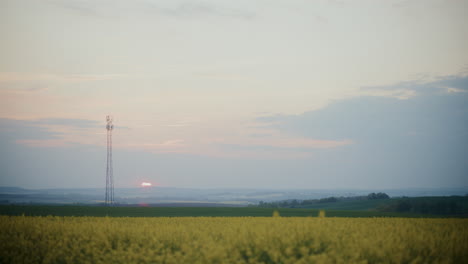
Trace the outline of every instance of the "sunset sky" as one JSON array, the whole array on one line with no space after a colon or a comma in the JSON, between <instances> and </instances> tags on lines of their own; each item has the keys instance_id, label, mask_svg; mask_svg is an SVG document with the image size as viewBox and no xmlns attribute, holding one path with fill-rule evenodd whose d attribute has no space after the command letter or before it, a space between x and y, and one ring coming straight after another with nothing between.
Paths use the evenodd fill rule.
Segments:
<instances>
[{"instance_id":1,"label":"sunset sky","mask_svg":"<svg viewBox=\"0 0 468 264\"><path fill-rule=\"evenodd\" d=\"M468 1L448 0L340 1L240 0L234 1L122 0L0 0L0 186L15 186L31 188L105 187L106 147L105 117L109 114L114 116L114 174L116 187L138 187L143 181L158 186L208 188L346 188L467 187L468 180Z\"/></svg>"}]
</instances>

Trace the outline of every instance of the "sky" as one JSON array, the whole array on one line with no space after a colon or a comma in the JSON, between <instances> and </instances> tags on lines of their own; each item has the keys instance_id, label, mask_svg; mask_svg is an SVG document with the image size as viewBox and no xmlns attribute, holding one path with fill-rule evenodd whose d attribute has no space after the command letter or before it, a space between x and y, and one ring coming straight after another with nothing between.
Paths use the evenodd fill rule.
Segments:
<instances>
[{"instance_id":1,"label":"sky","mask_svg":"<svg viewBox=\"0 0 468 264\"><path fill-rule=\"evenodd\" d=\"M158 186L209 188L343 189L446 188L468 186L468 18L468 1L454 0L317 1L257 0L219 1L177 0L68 0L0 0L0 186L17 186L27 188L104 188L106 165L106 114L114 117L113 145L115 187L138 187L143 181Z\"/></svg>"}]
</instances>

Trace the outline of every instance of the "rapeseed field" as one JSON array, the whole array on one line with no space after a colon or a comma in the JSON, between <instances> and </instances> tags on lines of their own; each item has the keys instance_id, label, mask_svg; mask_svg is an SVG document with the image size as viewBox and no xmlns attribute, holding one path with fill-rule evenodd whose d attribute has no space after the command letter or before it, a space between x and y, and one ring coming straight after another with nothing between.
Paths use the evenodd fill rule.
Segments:
<instances>
[{"instance_id":1,"label":"rapeseed field","mask_svg":"<svg viewBox=\"0 0 468 264\"><path fill-rule=\"evenodd\" d=\"M231 217L159 217L155 218L99 217L58 217L0 216L0 263L172 263L176 264L187 263L468 263L468 219L376 218L326 218L325 214L320 217Z\"/></svg>"}]
</instances>

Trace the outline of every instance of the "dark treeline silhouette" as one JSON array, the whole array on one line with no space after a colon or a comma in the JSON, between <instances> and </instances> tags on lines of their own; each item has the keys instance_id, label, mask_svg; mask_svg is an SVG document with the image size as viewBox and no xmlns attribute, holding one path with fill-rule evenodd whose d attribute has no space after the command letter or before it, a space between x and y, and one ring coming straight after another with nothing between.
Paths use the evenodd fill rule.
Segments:
<instances>
[{"instance_id":1,"label":"dark treeline silhouette","mask_svg":"<svg viewBox=\"0 0 468 264\"><path fill-rule=\"evenodd\" d=\"M344 201L353 201L366 200L387 199L391 198L387 194L383 193L372 193L366 196L342 197L331 197L319 199L311 199L301 200L295 199L276 201L268 202L260 201L256 206L260 207L269 208L298 208L327 203L334 203Z\"/></svg>"},{"instance_id":2,"label":"dark treeline silhouette","mask_svg":"<svg viewBox=\"0 0 468 264\"><path fill-rule=\"evenodd\" d=\"M366 197L371 200L380 199L387 199L391 198L385 193L382 193L381 192L377 193L371 193Z\"/></svg>"},{"instance_id":3,"label":"dark treeline silhouette","mask_svg":"<svg viewBox=\"0 0 468 264\"><path fill-rule=\"evenodd\" d=\"M416 197L410 198L406 197L400 198L388 204L383 205L376 209L380 211L393 212L405 212L425 214L442 215L463 215L468 216L468 196L451 196L447 197Z\"/></svg>"},{"instance_id":4,"label":"dark treeline silhouette","mask_svg":"<svg viewBox=\"0 0 468 264\"><path fill-rule=\"evenodd\" d=\"M371 193L366 196L344 197L331 197L319 199L309 199L301 200L295 199L267 202L261 201L256 205L250 205L255 207L272 208L335 208L338 210L368 210L384 212L408 213L447 216L468 216L468 196L450 196L428 197L400 197L390 198L386 193Z\"/></svg>"}]
</instances>

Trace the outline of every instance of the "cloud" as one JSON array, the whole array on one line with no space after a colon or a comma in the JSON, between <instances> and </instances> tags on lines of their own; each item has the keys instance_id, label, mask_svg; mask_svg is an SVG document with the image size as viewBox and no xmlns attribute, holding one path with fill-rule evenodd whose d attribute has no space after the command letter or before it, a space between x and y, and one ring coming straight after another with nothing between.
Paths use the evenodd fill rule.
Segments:
<instances>
[{"instance_id":1,"label":"cloud","mask_svg":"<svg viewBox=\"0 0 468 264\"><path fill-rule=\"evenodd\" d=\"M50 3L72 11L78 14L85 16L98 16L98 13L95 7L96 7L96 1L89 1L85 0L77 1L72 1L52 0L54 1L49 1Z\"/></svg>"},{"instance_id":2,"label":"cloud","mask_svg":"<svg viewBox=\"0 0 468 264\"><path fill-rule=\"evenodd\" d=\"M124 75L118 74L66 74L44 73L31 73L9 72L0 72L0 92L18 94L27 94L43 92L49 90L50 87L62 84L87 82L113 80L124 77Z\"/></svg>"},{"instance_id":3,"label":"cloud","mask_svg":"<svg viewBox=\"0 0 468 264\"><path fill-rule=\"evenodd\" d=\"M433 83L436 85L442 88L446 88L448 92L468 92L468 75L461 76L451 75L453 76L448 76L441 78Z\"/></svg>"},{"instance_id":4,"label":"cloud","mask_svg":"<svg viewBox=\"0 0 468 264\"><path fill-rule=\"evenodd\" d=\"M24 120L17 120L4 118L0 118L0 140L32 147L62 147L78 143L77 138L81 130L93 129L98 128L103 126L100 122L92 120L80 119L50 118L46 119Z\"/></svg>"},{"instance_id":5,"label":"cloud","mask_svg":"<svg viewBox=\"0 0 468 264\"><path fill-rule=\"evenodd\" d=\"M62 140L56 139L47 139L43 140L16 140L16 143L22 145L30 147L39 147L43 148L47 147L65 147L69 145L70 144L68 144Z\"/></svg>"},{"instance_id":6,"label":"cloud","mask_svg":"<svg viewBox=\"0 0 468 264\"><path fill-rule=\"evenodd\" d=\"M405 90L414 91L415 95L407 100L399 100L398 98L382 96L363 96L334 102L327 107L314 111L306 112L300 115L279 115L265 116L257 118L258 122L283 131L293 132L313 138L326 139L365 139L371 136L378 136L390 134L394 136L399 135L406 135L411 131L418 131L422 133L435 133L444 131L448 133L468 129L468 117L468 94L463 93L455 95L447 90L447 87L463 91L468 91L468 76L450 76L441 78L431 82L405 82L393 85L374 87L366 87L367 90L375 90L394 91Z\"/></svg>"},{"instance_id":7,"label":"cloud","mask_svg":"<svg viewBox=\"0 0 468 264\"><path fill-rule=\"evenodd\" d=\"M48 85L40 84L14 84L2 85L0 82L0 92L7 94L24 95L31 94L35 94L47 91L49 90Z\"/></svg>"},{"instance_id":8,"label":"cloud","mask_svg":"<svg viewBox=\"0 0 468 264\"><path fill-rule=\"evenodd\" d=\"M0 140L14 142L20 140L46 140L57 139L64 134L56 131L51 131L45 127L34 124L34 121L20 120L8 119L4 118L0 118Z\"/></svg>"},{"instance_id":9,"label":"cloud","mask_svg":"<svg viewBox=\"0 0 468 264\"><path fill-rule=\"evenodd\" d=\"M211 16L216 16L238 18L244 18L249 19L253 17L253 14L242 10L223 7L212 3L197 1L185 1L174 6L170 7L163 7L153 2L147 2L146 4L151 7L156 13L168 16L180 17L185 18L189 18Z\"/></svg>"},{"instance_id":10,"label":"cloud","mask_svg":"<svg viewBox=\"0 0 468 264\"><path fill-rule=\"evenodd\" d=\"M72 127L77 128L91 128L104 127L103 122L95 121L97 120L80 119L76 119L56 118L48 118L44 119L39 119L26 121L31 125L40 126L48 126L55 125Z\"/></svg>"},{"instance_id":11,"label":"cloud","mask_svg":"<svg viewBox=\"0 0 468 264\"><path fill-rule=\"evenodd\" d=\"M197 1L154 1L150 0L126 1L112 1L73 1L50 1L51 4L71 11L77 14L84 16L115 18L138 15L139 16L145 15L149 17L157 15L158 16L181 18L201 18L213 16L234 18L249 19L253 18L254 14L245 10L223 6L219 2Z\"/></svg>"},{"instance_id":12,"label":"cloud","mask_svg":"<svg viewBox=\"0 0 468 264\"><path fill-rule=\"evenodd\" d=\"M5 83L23 81L67 81L71 82L88 81L108 80L118 78L123 76L120 74L65 74L43 73L31 73L9 72L0 72L0 83Z\"/></svg>"},{"instance_id":13,"label":"cloud","mask_svg":"<svg viewBox=\"0 0 468 264\"><path fill-rule=\"evenodd\" d=\"M400 99L406 99L420 95L428 96L430 94L442 94L446 92L468 92L468 74L463 74L461 75L454 75L438 77L431 80L418 80L402 82L390 85L362 87L364 94L376 96L381 96L392 97Z\"/></svg>"},{"instance_id":14,"label":"cloud","mask_svg":"<svg viewBox=\"0 0 468 264\"><path fill-rule=\"evenodd\" d=\"M249 149L253 150L257 149L270 150L280 150L303 151L308 151L312 150L321 149L333 148L348 145L353 143L349 140L317 140L305 138L289 138L267 137L260 138L256 137L252 138L248 138L239 143L220 143L220 145L227 147L231 149L242 149L246 150Z\"/></svg>"},{"instance_id":15,"label":"cloud","mask_svg":"<svg viewBox=\"0 0 468 264\"><path fill-rule=\"evenodd\" d=\"M120 144L119 146L120 148L140 150L144 150L153 153L186 153L188 152L187 147L183 139L170 139L162 142L156 143L140 143Z\"/></svg>"},{"instance_id":16,"label":"cloud","mask_svg":"<svg viewBox=\"0 0 468 264\"><path fill-rule=\"evenodd\" d=\"M363 96L337 101L324 108L297 115L276 115L260 117L257 122L265 124L270 128L293 137L302 137L318 140L349 140L354 142L345 148L334 148L326 149L315 155L317 172L348 181L351 185L353 180L390 186L395 182L401 185L406 182L408 186L428 186L467 185L468 161L468 107L467 76L449 76L422 83L418 82L409 82L373 88L385 90L411 90L416 92L415 96L402 100L394 97L378 96ZM451 92L445 87L457 89L457 93Z\"/></svg>"}]
</instances>

